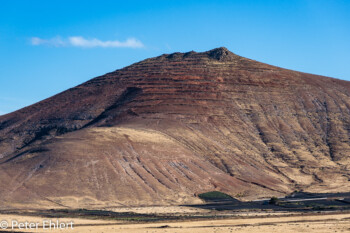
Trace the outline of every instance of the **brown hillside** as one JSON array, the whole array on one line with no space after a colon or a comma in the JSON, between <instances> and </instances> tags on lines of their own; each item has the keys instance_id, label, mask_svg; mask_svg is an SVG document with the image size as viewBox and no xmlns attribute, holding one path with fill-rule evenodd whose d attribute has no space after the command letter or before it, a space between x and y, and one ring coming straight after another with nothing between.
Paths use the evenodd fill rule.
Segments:
<instances>
[{"instance_id":1,"label":"brown hillside","mask_svg":"<svg viewBox=\"0 0 350 233\"><path fill-rule=\"evenodd\" d=\"M268 65L235 55L225 48L219 48L199 54L195 52L167 54L146 60L93 79L50 98L20 110L0 117L0 193L2 206L65 206L70 207L118 205L173 204L199 202L196 194L208 191L219 190L244 199L281 195L297 190L324 192L350 191L350 146L349 142L350 124L350 82L288 70Z\"/></svg>"}]
</instances>

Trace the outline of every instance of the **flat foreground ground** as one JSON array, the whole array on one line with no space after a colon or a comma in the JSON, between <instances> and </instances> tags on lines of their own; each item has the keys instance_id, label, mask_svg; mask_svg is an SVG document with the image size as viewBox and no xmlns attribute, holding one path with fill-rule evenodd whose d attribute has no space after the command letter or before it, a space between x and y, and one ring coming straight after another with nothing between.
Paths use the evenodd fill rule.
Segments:
<instances>
[{"instance_id":1,"label":"flat foreground ground","mask_svg":"<svg viewBox=\"0 0 350 233\"><path fill-rule=\"evenodd\" d=\"M324 233L335 232L350 232L350 213L324 213L320 215L267 216L248 218L216 220L173 222L151 223L132 223L108 220L81 219L77 218L72 219L62 218L58 220L61 222L74 222L74 229L42 229L42 223L45 218L13 215L0 215L0 221L7 221L10 225L13 220L20 222L36 222L40 223L38 229L14 229L15 232L67 232L85 233L89 232L104 233L114 232L133 233L158 233L163 232L172 233L179 232L191 233L202 232L206 233L219 232L260 232L264 233L279 232L287 233L292 232ZM12 231L11 226L3 232ZM55 223L58 219L50 219Z\"/></svg>"}]
</instances>

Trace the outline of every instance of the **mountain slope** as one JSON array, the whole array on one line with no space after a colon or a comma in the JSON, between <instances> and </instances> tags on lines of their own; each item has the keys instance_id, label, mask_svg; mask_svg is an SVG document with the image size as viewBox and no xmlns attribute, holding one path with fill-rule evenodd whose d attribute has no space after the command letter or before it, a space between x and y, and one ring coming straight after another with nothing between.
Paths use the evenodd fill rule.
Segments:
<instances>
[{"instance_id":1,"label":"mountain slope","mask_svg":"<svg viewBox=\"0 0 350 233\"><path fill-rule=\"evenodd\" d=\"M225 48L219 48L203 53L177 53L151 58L96 78L31 106L0 117L0 194L6 205L89 206L186 203L199 201L195 194L213 190L220 190L245 199L284 194L299 189L314 191L350 191L349 174L350 82L288 70L261 63L233 54Z\"/></svg>"}]
</instances>

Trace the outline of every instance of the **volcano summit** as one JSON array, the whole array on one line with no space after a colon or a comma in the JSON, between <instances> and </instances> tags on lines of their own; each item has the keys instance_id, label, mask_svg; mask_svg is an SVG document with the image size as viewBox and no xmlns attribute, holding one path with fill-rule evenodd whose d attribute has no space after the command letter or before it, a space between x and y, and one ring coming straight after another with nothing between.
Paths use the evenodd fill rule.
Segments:
<instances>
[{"instance_id":1,"label":"volcano summit","mask_svg":"<svg viewBox=\"0 0 350 233\"><path fill-rule=\"evenodd\" d=\"M197 194L209 191L218 190L246 200L264 197L285 195L295 190L318 192L350 191L350 82L288 70L251 60L237 55L224 48L219 48L201 53L193 52L167 54L145 60L93 79L38 103L0 117L0 193L2 206L91 207L132 205L200 203Z\"/></svg>"}]
</instances>

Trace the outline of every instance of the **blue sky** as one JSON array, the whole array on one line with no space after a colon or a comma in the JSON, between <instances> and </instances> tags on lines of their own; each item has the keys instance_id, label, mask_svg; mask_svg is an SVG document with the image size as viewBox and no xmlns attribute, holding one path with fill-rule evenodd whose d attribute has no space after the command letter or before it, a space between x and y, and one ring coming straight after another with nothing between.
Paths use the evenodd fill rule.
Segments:
<instances>
[{"instance_id":1,"label":"blue sky","mask_svg":"<svg viewBox=\"0 0 350 233\"><path fill-rule=\"evenodd\" d=\"M102 74L121 68L143 59L165 53L194 51L204 51L223 46L239 55L286 68L350 80L350 1L342 0L289 0L261 1L257 0L215 1L180 1L124 1L74 1L2 0L0 10L0 115L13 111L41 100Z\"/></svg>"}]
</instances>

